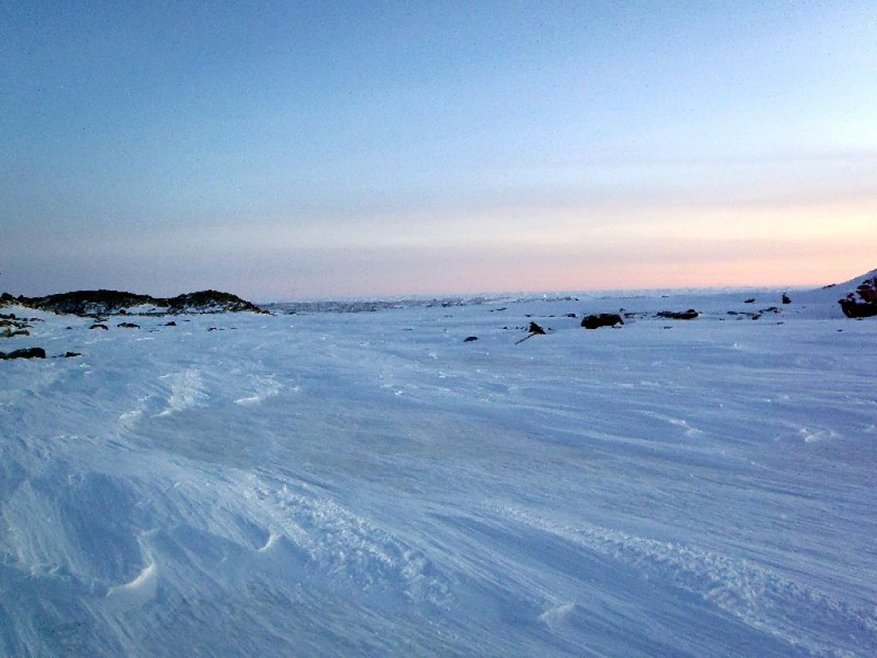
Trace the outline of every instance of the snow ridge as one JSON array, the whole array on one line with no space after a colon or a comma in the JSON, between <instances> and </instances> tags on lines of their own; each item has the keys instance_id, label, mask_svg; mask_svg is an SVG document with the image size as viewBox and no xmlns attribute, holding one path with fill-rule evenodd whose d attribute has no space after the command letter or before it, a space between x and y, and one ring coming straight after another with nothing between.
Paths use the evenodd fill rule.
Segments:
<instances>
[{"instance_id":1,"label":"snow ridge","mask_svg":"<svg viewBox=\"0 0 877 658\"><path fill-rule=\"evenodd\" d=\"M738 617L753 628L770 633L793 646L801 646L813 655L845 657L858 655L858 650L863 646L877 649L877 608L844 602L743 559L673 542L662 542L596 526L568 526L551 522L514 507L504 507L494 510L505 517L562 538L586 549L606 555L634 567L642 573L644 578L656 578L692 593ZM851 630L851 640L846 648L827 644L820 639L826 630L839 627ZM784 612L790 609L797 611L794 619L789 619Z\"/></svg>"}]
</instances>

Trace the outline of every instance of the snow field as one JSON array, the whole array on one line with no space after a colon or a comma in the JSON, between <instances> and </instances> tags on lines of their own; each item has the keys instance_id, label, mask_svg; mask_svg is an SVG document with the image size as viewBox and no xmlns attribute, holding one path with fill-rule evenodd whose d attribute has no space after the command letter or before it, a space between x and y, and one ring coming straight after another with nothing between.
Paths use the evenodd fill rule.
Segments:
<instances>
[{"instance_id":1,"label":"snow field","mask_svg":"<svg viewBox=\"0 0 877 658\"><path fill-rule=\"evenodd\" d=\"M362 313L257 316L247 314L178 318L178 327L164 327L165 318L139 318L140 330L89 331L87 321L46 315L30 337L8 339L7 348L43 344L50 354L78 350L82 358L4 362L0 402L0 655L479 655L868 656L877 652L877 519L875 502L877 324L836 318L831 306L790 307L754 322L725 312L749 309L735 293L669 298L487 301L452 307L413 307ZM617 311L620 306L639 313L694 307L705 313L695 321L673 321L639 314L619 329L584 330L566 313ZM531 319L552 331L514 346Z\"/></svg>"}]
</instances>

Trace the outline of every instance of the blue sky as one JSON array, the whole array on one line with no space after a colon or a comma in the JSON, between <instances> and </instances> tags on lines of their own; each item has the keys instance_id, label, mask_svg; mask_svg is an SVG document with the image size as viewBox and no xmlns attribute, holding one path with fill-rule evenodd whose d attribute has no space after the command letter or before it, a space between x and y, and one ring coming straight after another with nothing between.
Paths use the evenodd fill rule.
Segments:
<instances>
[{"instance_id":1,"label":"blue sky","mask_svg":"<svg viewBox=\"0 0 877 658\"><path fill-rule=\"evenodd\" d=\"M212 286L261 300L391 294L708 285L817 284L853 276L877 265L877 5L873 2L503 2L140 3L4 3L0 17L0 289L33 295L74 288L125 288L159 295Z\"/></svg>"}]
</instances>

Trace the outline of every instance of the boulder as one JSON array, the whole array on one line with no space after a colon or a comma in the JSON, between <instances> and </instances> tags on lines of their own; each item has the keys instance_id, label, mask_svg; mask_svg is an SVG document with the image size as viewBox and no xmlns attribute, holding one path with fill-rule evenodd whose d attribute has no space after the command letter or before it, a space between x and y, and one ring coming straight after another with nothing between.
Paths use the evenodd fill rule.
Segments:
<instances>
[{"instance_id":1,"label":"boulder","mask_svg":"<svg viewBox=\"0 0 877 658\"><path fill-rule=\"evenodd\" d=\"M140 327L139 325L134 323L128 322L122 322L117 324L117 327L124 328L139 329Z\"/></svg>"},{"instance_id":2,"label":"boulder","mask_svg":"<svg viewBox=\"0 0 877 658\"><path fill-rule=\"evenodd\" d=\"M478 337L476 336L469 336L464 339L464 342L473 342L478 340Z\"/></svg>"},{"instance_id":3,"label":"boulder","mask_svg":"<svg viewBox=\"0 0 877 658\"><path fill-rule=\"evenodd\" d=\"M35 358L39 358L43 359L46 358L46 353L44 349L39 347L21 349L6 353L0 352L0 359L8 360L22 358L26 359Z\"/></svg>"},{"instance_id":4,"label":"boulder","mask_svg":"<svg viewBox=\"0 0 877 658\"><path fill-rule=\"evenodd\" d=\"M581 323L581 327L588 329L596 329L602 327L613 327L620 324L624 325L624 321L621 316L621 315L613 313L602 313L600 314L593 314L585 316Z\"/></svg>"},{"instance_id":5,"label":"boulder","mask_svg":"<svg viewBox=\"0 0 877 658\"><path fill-rule=\"evenodd\" d=\"M700 314L694 309L688 309L688 310L679 312L669 311L662 311L657 313L657 317L668 319L683 320L689 320L697 318Z\"/></svg>"}]
</instances>

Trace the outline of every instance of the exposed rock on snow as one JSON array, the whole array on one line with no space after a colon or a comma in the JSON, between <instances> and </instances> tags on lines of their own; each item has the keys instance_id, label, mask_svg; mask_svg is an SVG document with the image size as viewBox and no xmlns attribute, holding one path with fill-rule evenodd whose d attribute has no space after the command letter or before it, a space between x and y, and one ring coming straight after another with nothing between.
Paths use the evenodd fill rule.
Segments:
<instances>
[{"instance_id":1,"label":"exposed rock on snow","mask_svg":"<svg viewBox=\"0 0 877 658\"><path fill-rule=\"evenodd\" d=\"M599 314L594 314L586 316L581 323L581 327L588 329L596 329L602 327L613 327L619 324L625 324L622 318L619 314L609 313L603 313Z\"/></svg>"},{"instance_id":2,"label":"exposed rock on snow","mask_svg":"<svg viewBox=\"0 0 877 658\"><path fill-rule=\"evenodd\" d=\"M31 334L26 330L32 327L23 320L19 319L13 314L0 314L0 337L5 338L9 338L17 336L27 336Z\"/></svg>"},{"instance_id":3,"label":"exposed rock on snow","mask_svg":"<svg viewBox=\"0 0 877 658\"><path fill-rule=\"evenodd\" d=\"M528 328L528 335L518 341L514 344L519 344L532 337L538 335L546 335L545 329L535 322L531 321Z\"/></svg>"},{"instance_id":4,"label":"exposed rock on snow","mask_svg":"<svg viewBox=\"0 0 877 658\"><path fill-rule=\"evenodd\" d=\"M877 275L863 281L859 284L855 291L850 293L844 298L838 301L844 314L850 318L860 318L877 316Z\"/></svg>"},{"instance_id":5,"label":"exposed rock on snow","mask_svg":"<svg viewBox=\"0 0 877 658\"><path fill-rule=\"evenodd\" d=\"M656 314L657 317L669 319L684 320L689 320L697 318L700 314L694 309L690 309L681 312L665 311L661 311Z\"/></svg>"},{"instance_id":6,"label":"exposed rock on snow","mask_svg":"<svg viewBox=\"0 0 877 658\"><path fill-rule=\"evenodd\" d=\"M82 316L115 315L143 315L201 313L248 312L265 312L257 306L232 294L213 290L208 290L184 294L171 298L161 298L121 291L105 290L84 290L57 294L41 297L18 297L15 302L24 306L61 314L73 314Z\"/></svg>"},{"instance_id":7,"label":"exposed rock on snow","mask_svg":"<svg viewBox=\"0 0 877 658\"><path fill-rule=\"evenodd\" d=\"M44 348L34 347L32 348L28 348L16 350L8 353L0 352L0 359L8 360L22 358L26 359L35 358L39 358L43 359L47 357Z\"/></svg>"}]
</instances>

